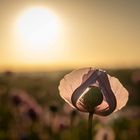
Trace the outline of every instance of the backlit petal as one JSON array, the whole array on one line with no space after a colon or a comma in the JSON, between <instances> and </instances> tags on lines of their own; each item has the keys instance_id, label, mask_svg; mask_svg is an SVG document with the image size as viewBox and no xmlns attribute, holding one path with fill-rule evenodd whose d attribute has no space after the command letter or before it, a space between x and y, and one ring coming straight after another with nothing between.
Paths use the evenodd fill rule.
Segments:
<instances>
[{"instance_id":1,"label":"backlit petal","mask_svg":"<svg viewBox=\"0 0 140 140\"><path fill-rule=\"evenodd\" d=\"M120 82L117 78L109 76L109 79L111 86L112 89L116 98L117 104L115 111L119 110L126 105L126 104L128 100L129 93L128 92L125 88Z\"/></svg>"},{"instance_id":2,"label":"backlit petal","mask_svg":"<svg viewBox=\"0 0 140 140\"><path fill-rule=\"evenodd\" d=\"M84 69L76 70L75 70L68 74L64 76L64 77L60 82L59 88L60 94L61 97L72 106L73 106L71 101L71 97L74 91L85 81L86 81L87 78L92 74L91 69L92 68L82 68Z\"/></svg>"}]
</instances>

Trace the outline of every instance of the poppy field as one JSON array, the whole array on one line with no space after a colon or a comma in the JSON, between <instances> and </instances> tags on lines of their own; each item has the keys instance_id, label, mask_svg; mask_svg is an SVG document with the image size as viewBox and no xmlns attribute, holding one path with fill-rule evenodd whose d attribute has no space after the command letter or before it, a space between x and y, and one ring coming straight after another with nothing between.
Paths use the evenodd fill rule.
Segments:
<instances>
[{"instance_id":1,"label":"poppy field","mask_svg":"<svg viewBox=\"0 0 140 140\"><path fill-rule=\"evenodd\" d=\"M70 73L72 70L67 71L47 72L21 73L17 73L10 71L1 72L0 75L0 140L88 140L88 113L79 111L73 108L66 102L61 98L59 89L60 82L66 74ZM127 90L129 94L128 101L126 105L119 111L112 113L105 117L97 114L93 114L92 127L92 140L139 140L140 138L140 98L140 69L121 69L119 70L106 70L109 75L117 77L122 84ZM86 106L91 107L90 104Z\"/></svg>"}]
</instances>

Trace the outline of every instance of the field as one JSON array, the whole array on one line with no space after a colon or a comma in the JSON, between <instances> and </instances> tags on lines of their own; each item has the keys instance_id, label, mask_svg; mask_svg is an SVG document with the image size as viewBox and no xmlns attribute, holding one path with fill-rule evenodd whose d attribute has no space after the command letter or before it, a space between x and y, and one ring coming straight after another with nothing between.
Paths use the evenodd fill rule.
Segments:
<instances>
[{"instance_id":1,"label":"field","mask_svg":"<svg viewBox=\"0 0 140 140\"><path fill-rule=\"evenodd\" d=\"M68 105L65 102L60 96L58 90L59 82L65 74L71 71L47 72L21 73L16 73L9 71L5 71L7 72L0 73L0 140L83 140L87 140L87 114L79 112L73 109ZM129 100L125 108L111 115L106 117L102 117L94 115L93 124L93 140L139 140L140 138L140 73L140 69L121 69L119 70L106 70L111 75L113 75L119 79L129 92Z\"/></svg>"}]
</instances>

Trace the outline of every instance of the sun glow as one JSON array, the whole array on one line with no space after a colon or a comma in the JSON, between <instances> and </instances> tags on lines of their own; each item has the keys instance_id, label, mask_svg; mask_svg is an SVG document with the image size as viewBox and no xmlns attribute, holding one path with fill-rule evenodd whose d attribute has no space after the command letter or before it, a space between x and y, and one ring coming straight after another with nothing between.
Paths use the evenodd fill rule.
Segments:
<instances>
[{"instance_id":1,"label":"sun glow","mask_svg":"<svg viewBox=\"0 0 140 140\"><path fill-rule=\"evenodd\" d=\"M18 17L14 25L15 38L14 40L16 41L17 45L16 49L18 56L23 62L34 63L42 63L47 61L47 63L49 62L56 61L56 59L58 59L60 54L63 49L63 45L60 43L62 38L62 27L58 18L52 11L44 7L30 7L32 8L25 9Z\"/></svg>"},{"instance_id":2,"label":"sun glow","mask_svg":"<svg viewBox=\"0 0 140 140\"><path fill-rule=\"evenodd\" d=\"M35 7L27 9L19 16L19 17L16 23L17 32L18 34L21 38L22 39L28 43L35 45L38 44L44 44L48 43L48 42L53 40L57 35L59 31L60 26L57 18L53 13L45 8L41 7Z\"/></svg>"}]
</instances>

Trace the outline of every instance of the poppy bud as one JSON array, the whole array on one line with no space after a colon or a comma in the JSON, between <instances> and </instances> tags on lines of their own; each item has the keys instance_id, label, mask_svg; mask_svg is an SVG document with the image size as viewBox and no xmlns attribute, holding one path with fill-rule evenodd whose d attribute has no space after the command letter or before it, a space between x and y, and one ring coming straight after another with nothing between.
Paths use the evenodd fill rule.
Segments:
<instances>
[{"instance_id":1,"label":"poppy bud","mask_svg":"<svg viewBox=\"0 0 140 140\"><path fill-rule=\"evenodd\" d=\"M99 105L100 105L103 100L103 96L99 88L97 87L91 87L93 88L89 88L87 92L81 97L82 98L78 100L82 100L81 101L88 112L94 112L94 108Z\"/></svg>"}]
</instances>

